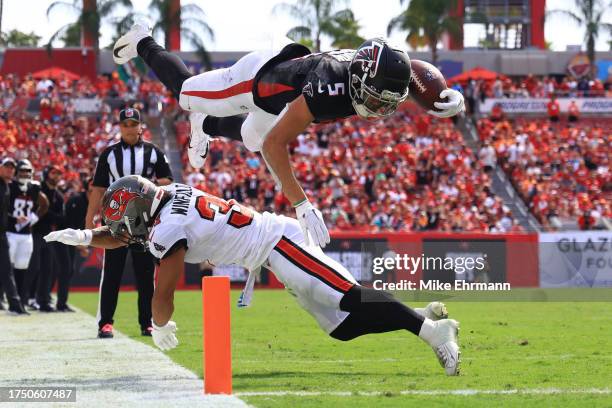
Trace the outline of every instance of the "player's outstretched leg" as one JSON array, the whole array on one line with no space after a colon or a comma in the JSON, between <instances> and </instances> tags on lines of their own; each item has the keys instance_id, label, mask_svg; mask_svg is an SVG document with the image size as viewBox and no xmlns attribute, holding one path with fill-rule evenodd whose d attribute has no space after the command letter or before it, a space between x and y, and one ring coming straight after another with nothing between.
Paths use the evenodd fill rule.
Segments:
<instances>
[{"instance_id":1,"label":"player's outstretched leg","mask_svg":"<svg viewBox=\"0 0 612 408\"><path fill-rule=\"evenodd\" d=\"M178 56L169 52L155 42L148 27L142 24L137 23L124 35L118 39L114 46L113 53L114 60L118 64L123 64L140 55L146 63L154 72L159 79L172 93L176 100L180 102L180 93L184 81L192 76L183 62ZM203 129L203 124L206 114L198 112L190 112L191 131L188 146L188 155L190 163L194 168L201 168L204 164L208 154L210 137Z\"/></svg>"},{"instance_id":2,"label":"player's outstretched leg","mask_svg":"<svg viewBox=\"0 0 612 408\"><path fill-rule=\"evenodd\" d=\"M355 285L345 294L340 303L340 309L349 313L346 319L329 335L340 340L347 341L366 334L386 332L405 329L417 335L432 347L447 375L459 375L460 353L457 340L459 323L451 319L443 319L435 321L422 315L432 313L436 310L441 314L445 314L445 307L437 301L430 305L432 310L421 309L419 313L398 301L389 293Z\"/></svg>"},{"instance_id":3,"label":"player's outstretched leg","mask_svg":"<svg viewBox=\"0 0 612 408\"><path fill-rule=\"evenodd\" d=\"M115 62L121 65L140 55L144 61L153 71L162 83L170 90L178 102L183 82L192 76L182 60L176 55L169 52L164 48L155 42L151 35L150 29L146 25L136 22L128 32L117 40L113 49L113 57Z\"/></svg>"}]
</instances>

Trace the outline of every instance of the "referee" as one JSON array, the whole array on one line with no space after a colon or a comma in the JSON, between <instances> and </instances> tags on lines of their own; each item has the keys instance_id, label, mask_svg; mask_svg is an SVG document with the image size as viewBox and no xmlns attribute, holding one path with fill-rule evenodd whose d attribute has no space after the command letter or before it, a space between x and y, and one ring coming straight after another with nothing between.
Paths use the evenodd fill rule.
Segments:
<instances>
[{"instance_id":1,"label":"referee","mask_svg":"<svg viewBox=\"0 0 612 408\"><path fill-rule=\"evenodd\" d=\"M119 118L120 122L121 141L106 148L101 154L98 160L85 221L86 228L94 228L93 220L101 205L101 200L106 188L117 179L129 175L140 175L148 179L156 181L158 185L166 185L172 182L171 171L165 155L157 146L142 140L142 132L140 112L133 108L126 108L120 112ZM100 294L98 312L98 338L113 338L113 317L116 309L121 280L128 251L131 251L138 296L139 322L142 336L151 336L151 305L154 288L154 259L151 254L133 247L125 247L105 251L100 287Z\"/></svg>"}]
</instances>

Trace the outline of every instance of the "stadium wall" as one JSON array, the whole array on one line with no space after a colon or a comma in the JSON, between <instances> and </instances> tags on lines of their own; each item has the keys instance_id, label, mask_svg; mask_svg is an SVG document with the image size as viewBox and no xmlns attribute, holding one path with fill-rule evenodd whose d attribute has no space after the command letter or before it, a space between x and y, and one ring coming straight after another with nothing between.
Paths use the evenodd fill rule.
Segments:
<instances>
[{"instance_id":1,"label":"stadium wall","mask_svg":"<svg viewBox=\"0 0 612 408\"><path fill-rule=\"evenodd\" d=\"M495 282L508 282L514 287L539 287L539 273L538 234L488 234L468 233L454 234L430 232L418 233L370 233L336 232L332 234L332 243L324 250L328 255L342 263L359 280L366 284L379 278L372 273L372 259L389 253L404 254L414 257L425 256L431 257L438 256L442 257L464 255L485 257L489 263L491 280ZM96 249L91 251L88 258L78 260L77 271L73 277L72 286L74 291L91 291L98 290L100 271L102 263L102 250ZM421 279L436 279L452 281L456 278L453 272L432 270L427 272L420 269L413 274L406 271L396 271L396 278L417 281ZM185 273L178 285L178 289L198 289L202 274L199 265L186 265ZM219 266L208 272L217 275L229 275L235 287L241 287L248 275L244 269L236 266ZM134 290L134 279L129 259L123 275L122 290ZM283 288L273 275L264 270L259 287Z\"/></svg>"}]
</instances>

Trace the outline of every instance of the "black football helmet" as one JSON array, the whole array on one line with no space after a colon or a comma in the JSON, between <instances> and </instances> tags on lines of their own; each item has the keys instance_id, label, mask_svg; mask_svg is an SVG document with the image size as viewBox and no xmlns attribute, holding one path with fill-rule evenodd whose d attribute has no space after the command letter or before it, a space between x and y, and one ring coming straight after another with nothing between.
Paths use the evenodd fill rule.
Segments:
<instances>
[{"instance_id":1,"label":"black football helmet","mask_svg":"<svg viewBox=\"0 0 612 408\"><path fill-rule=\"evenodd\" d=\"M410 58L406 52L391 46L383 39L376 38L367 40L357 49L349 67L349 92L354 109L359 116L369 119L388 116L394 113L401 102L405 101L408 96L408 88L411 77L411 71Z\"/></svg>"},{"instance_id":2,"label":"black football helmet","mask_svg":"<svg viewBox=\"0 0 612 408\"><path fill-rule=\"evenodd\" d=\"M128 244L135 244L146 245L150 229L158 212L167 200L169 194L149 180L137 175L132 175L119 178L108 187L102 199L102 216L105 225L109 227L112 236Z\"/></svg>"},{"instance_id":3,"label":"black football helmet","mask_svg":"<svg viewBox=\"0 0 612 408\"><path fill-rule=\"evenodd\" d=\"M20 188L23 192L27 190L27 185L33 180L34 170L32 163L26 159L22 159L17 162L16 170L16 174L15 176Z\"/></svg>"}]
</instances>

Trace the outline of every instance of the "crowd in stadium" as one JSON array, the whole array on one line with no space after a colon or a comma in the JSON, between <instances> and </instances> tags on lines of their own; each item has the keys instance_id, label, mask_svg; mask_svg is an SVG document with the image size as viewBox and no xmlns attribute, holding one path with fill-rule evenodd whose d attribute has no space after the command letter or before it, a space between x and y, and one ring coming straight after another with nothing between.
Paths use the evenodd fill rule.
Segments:
<instances>
[{"instance_id":1,"label":"crowd in stadium","mask_svg":"<svg viewBox=\"0 0 612 408\"><path fill-rule=\"evenodd\" d=\"M119 140L118 114L119 108L113 109L106 103L101 103L101 110L95 115L83 115L78 113L74 102L79 98L107 98L120 97L128 103L134 102L137 107L145 108L159 100L166 100L166 92L158 82L145 77L138 77L136 81L123 82L116 74L110 76L100 75L94 83L85 76L74 82L60 78L54 81L47 78L33 79L30 74L22 78L11 74L0 78L0 135L0 157L11 157L15 159L28 158L39 172L47 165L57 165L63 169L63 181L59 188L68 197L71 193L81 191L82 181L92 176L98 154L107 146ZM39 100L38 114L30 115L23 109L14 109L18 98L23 98L27 102L32 99ZM151 140L151 132L145 128L142 139Z\"/></svg>"},{"instance_id":2,"label":"crowd in stadium","mask_svg":"<svg viewBox=\"0 0 612 408\"><path fill-rule=\"evenodd\" d=\"M612 217L612 174L610 170L610 131L612 127L612 121L608 119L589 119L571 124L543 119L526 119L495 121L485 118L478 122L479 135L486 148L493 149L493 155L510 177L513 183L533 213L544 226L553 229L560 227L563 219L578 219L582 229L589 229L601 222L603 217Z\"/></svg>"},{"instance_id":3,"label":"crowd in stadium","mask_svg":"<svg viewBox=\"0 0 612 408\"><path fill-rule=\"evenodd\" d=\"M521 230L513 215L491 191L488 170L498 162L503 166L533 213L548 228L559 228L559 218L579 218L583 227L597 224L600 218L612 215L610 207L609 136L610 122L591 122L570 128L566 124L552 125L548 120L508 121L504 117L480 120L478 124L481 140L486 143L478 157L465 145L462 137L450 121L436 120L410 105L393 117L374 124L353 119L337 123L314 126L294 144L292 155L298 177L324 214L332 229L370 231L422 231L426 230L507 232ZM117 110L104 103L96 116L79 115L73 102L80 97L120 98L147 111L154 105L173 102L158 81L136 75L125 83L116 73L110 76L101 75L93 82L84 77L77 81L22 78L12 75L0 78L1 111L0 120L0 156L28 157L38 170L51 163L64 168L62 191L68 195L81 189L82 181L91 176L97 155L107 146L119 140ZM275 185L259 155L248 152L242 144L218 138L211 146L210 157L204 169L193 172L184 156L184 178L189 184L226 198L233 197L256 208L291 215L293 211ZM551 93L583 91L585 81L557 80L529 76L518 80L472 81L462 90L479 89L477 96L511 96L524 91L526 96L544 96ZM9 109L19 97L40 99L40 112L35 116ZM175 125L179 146L185 145L190 130L186 115L179 114ZM609 92L610 84L591 80L588 91ZM145 131L144 140L150 140L150 132ZM492 163L489 145L494 149Z\"/></svg>"},{"instance_id":4,"label":"crowd in stadium","mask_svg":"<svg viewBox=\"0 0 612 408\"><path fill-rule=\"evenodd\" d=\"M501 76L491 80L471 79L464 83L454 84L468 97L483 100L487 98L548 98L553 95L567 97L601 97L612 96L612 78L604 82L598 79L589 79L584 77L578 81L569 75L559 78L548 76L539 76L529 75L524 77L516 78Z\"/></svg>"}]
</instances>

